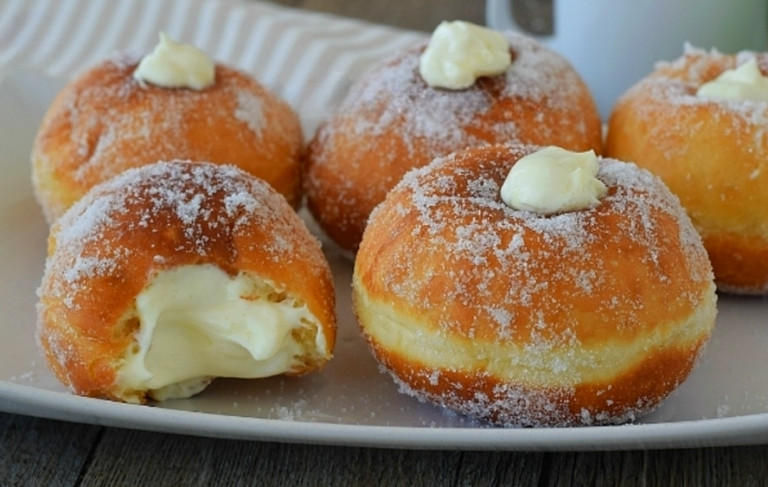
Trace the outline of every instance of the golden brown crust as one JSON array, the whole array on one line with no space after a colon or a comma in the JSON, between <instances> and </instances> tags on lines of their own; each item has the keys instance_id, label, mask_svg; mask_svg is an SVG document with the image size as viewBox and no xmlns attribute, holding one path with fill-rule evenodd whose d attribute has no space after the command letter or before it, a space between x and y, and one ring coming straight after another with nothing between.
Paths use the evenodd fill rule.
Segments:
<instances>
[{"instance_id":1,"label":"golden brown crust","mask_svg":"<svg viewBox=\"0 0 768 487\"><path fill-rule=\"evenodd\" d=\"M308 208L329 237L345 250L355 251L360 241L368 215L408 170L425 165L435 158L466 147L501 142L516 142L543 145L556 145L579 151L594 149L598 154L602 150L601 122L594 102L585 84L567 61L531 40L511 33L509 37L514 62L505 75L479 79L470 89L455 91L432 88L426 85L418 73L418 60L423 46L414 47L387 60L357 82L341 105L319 128L309 145L305 162L305 188Z\"/></svg>"},{"instance_id":2,"label":"golden brown crust","mask_svg":"<svg viewBox=\"0 0 768 487\"><path fill-rule=\"evenodd\" d=\"M634 419L656 407L690 372L715 323L716 302L711 267L701 241L676 198L657 179L634 165L603 159L598 177L608 186L608 193L595 208L548 217L513 210L502 203L498 191L513 162L536 148L529 146L491 146L454 153L406 176L373 213L356 257L353 287L355 310L376 357L394 374L405 391L462 412L507 425L564 425L617 423Z\"/></svg>"},{"instance_id":3,"label":"golden brown crust","mask_svg":"<svg viewBox=\"0 0 768 487\"><path fill-rule=\"evenodd\" d=\"M220 64L216 66L215 84L200 91L188 89L170 89L141 84L131 76L138 61L116 56L97 65L80 75L60 92L45 115L35 142L32 155L34 188L47 219L52 222L91 187L127 169L163 160L182 159L233 164L266 181L286 197L297 208L302 198L299 160L304 138L298 116L289 105L270 92L245 73Z\"/></svg>"},{"instance_id":4,"label":"golden brown crust","mask_svg":"<svg viewBox=\"0 0 768 487\"><path fill-rule=\"evenodd\" d=\"M705 338L685 349L671 347L649 353L631 369L618 371L607 381L583 382L573 386L532 384L521 383L513 385L494 376L480 373L471 374L453 369L437 368L414 361L413 357L405 357L390 349L385 349L371 337L371 345L374 353L391 372L394 379L400 386L402 392L420 397L470 416L477 416L498 425L521 427L619 424L636 420L656 408L660 401L687 378L705 344Z\"/></svg>"},{"instance_id":5,"label":"golden brown crust","mask_svg":"<svg viewBox=\"0 0 768 487\"><path fill-rule=\"evenodd\" d=\"M660 64L653 73L633 87L619 100L610 118L606 144L606 155L622 160L632 161L658 175L680 199L702 237L711 259L719 290L750 294L768 293L768 193L764 190L768 183L768 138L765 134L768 127L768 109L764 103L722 101L697 97L695 93L700 86L728 69L734 69L739 62L738 56L689 49L684 56L670 63ZM768 54L758 54L759 65L764 73L768 73Z\"/></svg>"},{"instance_id":6,"label":"golden brown crust","mask_svg":"<svg viewBox=\"0 0 768 487\"><path fill-rule=\"evenodd\" d=\"M331 356L335 341L335 302L331 272L318 243L285 200L267 184L232 166L203 163L174 162L154 164L131 170L107 182L96 186L57 221L51 231L45 274L39 291L38 320L38 339L47 361L58 378L78 394L125 399L114 381L126 350L134 341L134 333L140 325L134 316L136 298L157 272L185 265L213 264L231 275L247 273L282 287L285 292L303 302L317 319L326 339L326 350L311 354L305 369L291 372L301 373L321 367Z\"/></svg>"}]
</instances>

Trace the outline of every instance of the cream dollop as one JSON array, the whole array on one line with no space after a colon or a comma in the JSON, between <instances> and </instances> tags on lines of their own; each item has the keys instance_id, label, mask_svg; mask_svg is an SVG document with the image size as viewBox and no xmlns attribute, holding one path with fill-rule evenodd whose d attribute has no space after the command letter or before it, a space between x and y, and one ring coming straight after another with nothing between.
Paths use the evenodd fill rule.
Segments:
<instances>
[{"instance_id":1,"label":"cream dollop","mask_svg":"<svg viewBox=\"0 0 768 487\"><path fill-rule=\"evenodd\" d=\"M762 74L757 64L757 60L753 57L749 61L742 64L735 69L727 70L713 80L701 85L697 91L697 96L728 99L732 100L768 102L768 78Z\"/></svg>"},{"instance_id":2,"label":"cream dollop","mask_svg":"<svg viewBox=\"0 0 768 487\"><path fill-rule=\"evenodd\" d=\"M544 215L548 215L590 208L598 203L600 198L606 194L608 188L596 177L599 167L594 151L580 152L573 152L557 147L550 146L530 154L517 161L510 171L501 188L501 199L509 206L515 209L529 211Z\"/></svg>"},{"instance_id":3,"label":"cream dollop","mask_svg":"<svg viewBox=\"0 0 768 487\"><path fill-rule=\"evenodd\" d=\"M232 278L214 265L188 265L158 273L136 299L136 313L141 325L135 336L135 346L127 352L118 375L118 384L127 391L148 391L152 397L159 400L188 397L200 391L215 377L259 378L277 375L290 371L300 364L299 358L307 355L306 344L299 343L292 332L297 329L315 324L318 330L314 345L320 355L325 353L326 341L317 320L304 304L299 305L288 299L276 303L256 293L261 286L251 277L242 273Z\"/></svg>"},{"instance_id":4,"label":"cream dollop","mask_svg":"<svg viewBox=\"0 0 768 487\"><path fill-rule=\"evenodd\" d=\"M213 84L215 80L215 65L205 52L192 45L176 42L164 33L161 32L159 42L152 52L143 57L133 74L134 78L142 82L168 88L190 88L196 90L201 90Z\"/></svg>"},{"instance_id":5,"label":"cream dollop","mask_svg":"<svg viewBox=\"0 0 768 487\"><path fill-rule=\"evenodd\" d=\"M478 77L502 74L511 64L510 46L506 38L499 32L464 21L444 21L435 29L425 50L421 56L419 70L422 77L429 86L451 89L463 89L472 86Z\"/></svg>"}]
</instances>

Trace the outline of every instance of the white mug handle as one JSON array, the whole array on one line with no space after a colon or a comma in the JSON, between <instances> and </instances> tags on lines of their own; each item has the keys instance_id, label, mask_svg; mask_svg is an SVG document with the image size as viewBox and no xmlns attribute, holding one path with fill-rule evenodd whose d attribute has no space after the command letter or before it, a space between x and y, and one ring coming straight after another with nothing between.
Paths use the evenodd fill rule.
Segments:
<instances>
[{"instance_id":1,"label":"white mug handle","mask_svg":"<svg viewBox=\"0 0 768 487\"><path fill-rule=\"evenodd\" d=\"M496 30L512 30L540 39L554 35L554 0L486 0L486 24Z\"/></svg>"}]
</instances>

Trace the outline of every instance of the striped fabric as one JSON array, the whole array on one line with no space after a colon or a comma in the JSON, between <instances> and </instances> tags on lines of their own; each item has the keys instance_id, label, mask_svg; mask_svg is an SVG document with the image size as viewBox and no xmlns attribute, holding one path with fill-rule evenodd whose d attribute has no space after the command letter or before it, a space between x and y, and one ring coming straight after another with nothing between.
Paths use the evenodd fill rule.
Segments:
<instances>
[{"instance_id":1,"label":"striped fabric","mask_svg":"<svg viewBox=\"0 0 768 487\"><path fill-rule=\"evenodd\" d=\"M374 61L421 38L424 35L337 17L286 8L254 1L216 0L0 0L0 77L15 69L31 69L52 77L68 78L118 50L140 53L150 50L157 41L159 32L164 31L175 39L197 45L218 61L243 69L283 97L305 117L318 117L334 103L353 79Z\"/></svg>"}]
</instances>

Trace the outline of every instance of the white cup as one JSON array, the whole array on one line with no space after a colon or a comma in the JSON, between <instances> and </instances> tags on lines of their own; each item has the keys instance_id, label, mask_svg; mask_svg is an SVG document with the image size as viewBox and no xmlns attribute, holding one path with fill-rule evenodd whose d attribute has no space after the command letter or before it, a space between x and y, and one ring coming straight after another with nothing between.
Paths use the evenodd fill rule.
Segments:
<instances>
[{"instance_id":1,"label":"white cup","mask_svg":"<svg viewBox=\"0 0 768 487\"><path fill-rule=\"evenodd\" d=\"M499 30L511 29L530 35L567 58L586 81L596 101L602 117L606 120L616 100L627 88L652 71L654 63L661 60L674 60L682 55L685 42L697 47L731 53L743 50L765 51L768 47L768 0L486 0L486 22L489 27Z\"/></svg>"}]
</instances>

